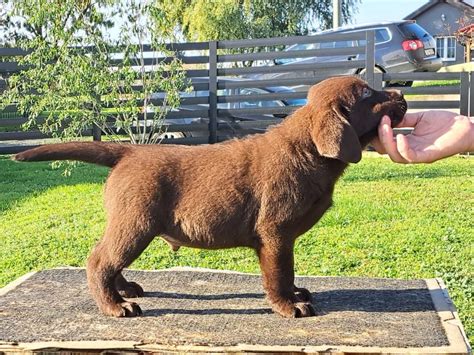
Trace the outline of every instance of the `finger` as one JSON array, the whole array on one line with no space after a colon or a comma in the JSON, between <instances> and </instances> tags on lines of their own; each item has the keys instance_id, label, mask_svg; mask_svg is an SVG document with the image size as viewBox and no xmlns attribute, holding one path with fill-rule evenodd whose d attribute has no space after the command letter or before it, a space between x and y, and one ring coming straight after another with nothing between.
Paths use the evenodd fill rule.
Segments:
<instances>
[{"instance_id":1,"label":"finger","mask_svg":"<svg viewBox=\"0 0 474 355\"><path fill-rule=\"evenodd\" d=\"M381 142L387 154L388 154L392 161L400 163L407 163L407 161L402 157L398 151L396 142L393 138L393 131L390 125L390 119L385 115L382 120L383 120L381 127L379 127L380 131L379 137L381 138Z\"/></svg>"},{"instance_id":2,"label":"finger","mask_svg":"<svg viewBox=\"0 0 474 355\"><path fill-rule=\"evenodd\" d=\"M420 111L418 112L410 113L406 113L402 120L397 126L398 127L415 127L422 119L426 111Z\"/></svg>"},{"instance_id":3,"label":"finger","mask_svg":"<svg viewBox=\"0 0 474 355\"><path fill-rule=\"evenodd\" d=\"M379 137L381 136L383 132L382 131L382 127L385 125L391 125L391 121L389 116L388 115L384 115L381 120L378 126L378 131Z\"/></svg>"},{"instance_id":4,"label":"finger","mask_svg":"<svg viewBox=\"0 0 474 355\"><path fill-rule=\"evenodd\" d=\"M386 152L379 138L378 137L371 141L370 145L375 149L377 153L382 154L386 154Z\"/></svg>"},{"instance_id":5,"label":"finger","mask_svg":"<svg viewBox=\"0 0 474 355\"><path fill-rule=\"evenodd\" d=\"M384 124L390 124L390 120L388 116L383 116L378 126L378 136L371 141L371 144L374 148L379 154L386 154L386 150L385 149L382 142L383 128L382 128Z\"/></svg>"},{"instance_id":6,"label":"finger","mask_svg":"<svg viewBox=\"0 0 474 355\"><path fill-rule=\"evenodd\" d=\"M384 115L381 120L378 127L378 137L372 142L376 150L381 154L386 154L387 152L385 145L385 141L386 141L391 138L390 137L390 133L387 134L385 126L388 126L390 131L391 123L391 121L389 117L390 116Z\"/></svg>"},{"instance_id":7,"label":"finger","mask_svg":"<svg viewBox=\"0 0 474 355\"><path fill-rule=\"evenodd\" d=\"M449 118L453 117L457 114L449 111L437 110L430 110L426 111L422 111L410 113L406 113L404 117L401 122L396 127L416 127L422 120L435 119L441 117L446 118L451 117Z\"/></svg>"},{"instance_id":8,"label":"finger","mask_svg":"<svg viewBox=\"0 0 474 355\"><path fill-rule=\"evenodd\" d=\"M373 139L370 143L377 153L381 154L385 154L387 153L381 141L382 137L382 127L384 122L384 118L387 117L388 119L388 116L384 116L380 121L380 122L377 128L378 136Z\"/></svg>"}]
</instances>

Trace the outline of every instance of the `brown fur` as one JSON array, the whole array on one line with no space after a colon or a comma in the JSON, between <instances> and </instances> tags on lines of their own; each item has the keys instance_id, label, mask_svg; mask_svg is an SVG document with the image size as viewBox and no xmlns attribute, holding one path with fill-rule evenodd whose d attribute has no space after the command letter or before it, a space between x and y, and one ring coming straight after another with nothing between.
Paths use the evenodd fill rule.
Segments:
<instances>
[{"instance_id":1,"label":"brown fur","mask_svg":"<svg viewBox=\"0 0 474 355\"><path fill-rule=\"evenodd\" d=\"M383 114L389 114L394 125L400 121L406 110L406 103L398 92L379 92L369 89L366 83L355 77L341 77L327 80L311 88L306 105L298 110L281 124L263 134L219 144L194 147L178 146L138 146L103 143L68 143L43 146L16 155L17 160L34 160L76 159L113 167L105 187L105 206L107 213L107 224L105 234L88 259L87 270L89 288L101 311L111 316L134 316L142 313L138 305L122 298L144 296L140 286L123 278L121 270L131 264L156 236L162 236L175 250L181 246L211 249L245 246L255 249L260 261L264 287L273 310L286 317L299 317L315 315L309 291L294 286L293 248L296 238L314 225L331 205L333 189L336 181L350 162L359 162L362 149L376 134L377 126ZM372 93L368 98L363 95L368 92Z\"/></svg>"}]
</instances>

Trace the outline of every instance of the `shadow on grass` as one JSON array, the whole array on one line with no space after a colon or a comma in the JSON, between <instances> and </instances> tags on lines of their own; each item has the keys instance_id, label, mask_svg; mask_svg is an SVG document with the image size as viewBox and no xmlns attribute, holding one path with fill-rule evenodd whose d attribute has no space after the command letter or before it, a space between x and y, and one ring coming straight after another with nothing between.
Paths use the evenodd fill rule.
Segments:
<instances>
[{"instance_id":1,"label":"shadow on grass","mask_svg":"<svg viewBox=\"0 0 474 355\"><path fill-rule=\"evenodd\" d=\"M41 162L23 163L12 161L9 156L2 155L0 159L0 214L4 213L15 204L31 196L38 195L45 191L58 186L69 186L86 183L95 183L102 184L107 176L109 169L89 164L79 163L73 170L71 176L68 177L62 176L63 168L53 169L49 162Z\"/></svg>"}]
</instances>

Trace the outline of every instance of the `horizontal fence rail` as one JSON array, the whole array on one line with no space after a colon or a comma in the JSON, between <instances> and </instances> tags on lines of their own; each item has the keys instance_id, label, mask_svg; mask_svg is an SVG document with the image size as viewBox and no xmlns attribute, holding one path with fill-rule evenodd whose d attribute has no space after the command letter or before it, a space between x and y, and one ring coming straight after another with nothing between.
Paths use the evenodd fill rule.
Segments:
<instances>
[{"instance_id":1,"label":"horizontal fence rail","mask_svg":"<svg viewBox=\"0 0 474 355\"><path fill-rule=\"evenodd\" d=\"M474 97L472 87L473 77L467 73L406 73L400 74L375 72L375 36L373 31L340 34L328 34L308 36L295 36L246 40L233 40L167 44L166 50L176 53L174 57L180 59L191 91L181 93L180 107L167 113L160 130L160 143L165 144L194 144L213 143L248 134L264 132L267 127L280 123L285 117L304 104L309 87L329 77L341 75L360 75L375 89L400 89L406 97L409 109L458 109L465 114L472 113ZM0 154L14 153L41 143L51 137L35 128L23 132L22 127L29 120L20 114L15 106L9 106L0 111ZM10 75L26 69L16 61L30 52L16 48L0 48L0 91L6 84ZM143 46L145 57L142 62L136 58L126 58L118 51L109 62L111 67L123 65L126 59L138 65L143 64L147 66L145 70L149 74L157 63L169 63L173 58L165 56L147 45ZM459 80L459 85L445 85L413 87L397 86L398 82ZM146 99L155 106L154 110L159 110L165 101L165 93L157 92ZM156 114L150 110L142 110L138 117L143 125L150 123ZM115 119L112 114L107 120L106 127L121 135L125 135L125 131L115 125ZM83 131L83 136L101 139L101 132L96 126ZM117 108L126 97L103 106L109 109ZM76 49L85 53L94 53L94 47L84 47ZM137 109L143 109L144 98L133 102ZM43 123L49 113L45 112L36 119L38 124ZM143 92L143 86L138 82L131 88L138 92Z\"/></svg>"},{"instance_id":2,"label":"horizontal fence rail","mask_svg":"<svg viewBox=\"0 0 474 355\"><path fill-rule=\"evenodd\" d=\"M472 111L469 113L469 108L473 106L474 102L468 97L472 91L471 87L473 83L472 75L466 72L450 73L424 72L418 73L376 73L374 87L379 89L385 86L387 89L396 89L402 91L406 98L408 105L408 109L439 109L458 110L461 115L472 115ZM427 81L432 81L439 82L439 85L413 87L393 86L387 87L383 84L396 81L416 81L420 83ZM456 81L460 84L450 85L442 85L447 81Z\"/></svg>"}]
</instances>

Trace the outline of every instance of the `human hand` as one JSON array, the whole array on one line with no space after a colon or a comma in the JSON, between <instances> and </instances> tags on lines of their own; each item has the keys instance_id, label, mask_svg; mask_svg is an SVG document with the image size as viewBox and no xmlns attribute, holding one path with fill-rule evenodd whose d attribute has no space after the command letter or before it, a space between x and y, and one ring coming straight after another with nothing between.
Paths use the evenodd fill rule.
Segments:
<instances>
[{"instance_id":1,"label":"human hand","mask_svg":"<svg viewBox=\"0 0 474 355\"><path fill-rule=\"evenodd\" d=\"M433 110L406 114L403 119L398 125L399 128L412 127L415 129L406 136L399 134L394 139L390 119L387 115L383 117L378 129L378 137L371 142L375 149L382 154L388 154L392 161L400 163L429 163L459 153L474 150L474 121L465 116L460 115L447 111Z\"/></svg>"}]
</instances>

